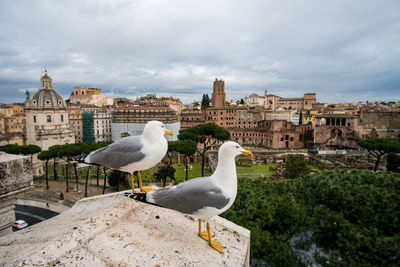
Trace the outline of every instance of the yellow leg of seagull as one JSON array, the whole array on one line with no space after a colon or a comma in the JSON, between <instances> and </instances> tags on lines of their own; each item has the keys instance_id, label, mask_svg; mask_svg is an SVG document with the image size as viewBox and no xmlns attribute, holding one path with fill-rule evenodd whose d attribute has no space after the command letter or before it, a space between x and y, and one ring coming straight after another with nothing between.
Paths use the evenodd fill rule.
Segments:
<instances>
[{"instance_id":1,"label":"yellow leg of seagull","mask_svg":"<svg viewBox=\"0 0 400 267\"><path fill-rule=\"evenodd\" d=\"M132 193L134 193L134 180L133 173L131 173L130 178L131 179Z\"/></svg>"},{"instance_id":2,"label":"yellow leg of seagull","mask_svg":"<svg viewBox=\"0 0 400 267\"><path fill-rule=\"evenodd\" d=\"M208 221L206 225L206 226L208 234L209 240L208 238L208 242L209 246L210 246L217 251L221 253L223 253L223 251L224 247L220 244L219 243L218 241L214 240L211 239L211 236L210 227L208 223Z\"/></svg>"},{"instance_id":3,"label":"yellow leg of seagull","mask_svg":"<svg viewBox=\"0 0 400 267\"><path fill-rule=\"evenodd\" d=\"M149 192L155 190L151 187L145 187L145 189L142 185L141 172L139 171L137 171L139 184L140 191L145 192Z\"/></svg>"},{"instance_id":4,"label":"yellow leg of seagull","mask_svg":"<svg viewBox=\"0 0 400 267\"><path fill-rule=\"evenodd\" d=\"M206 241L208 241L209 237L208 238L208 233L207 231L203 231L202 233L201 229L201 225L202 223L201 219L198 219L199 227L198 232L198 236L205 240Z\"/></svg>"}]
</instances>

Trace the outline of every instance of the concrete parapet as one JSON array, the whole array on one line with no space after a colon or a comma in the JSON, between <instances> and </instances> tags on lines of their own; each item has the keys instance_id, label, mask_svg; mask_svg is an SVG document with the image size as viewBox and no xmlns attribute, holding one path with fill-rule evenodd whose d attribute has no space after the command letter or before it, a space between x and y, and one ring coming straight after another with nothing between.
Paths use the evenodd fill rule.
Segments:
<instances>
[{"instance_id":1,"label":"concrete parapet","mask_svg":"<svg viewBox=\"0 0 400 267\"><path fill-rule=\"evenodd\" d=\"M212 218L209 222L216 239L226 247L223 255L210 248L206 242L197 236L198 224L195 218L166 209L137 202L124 196L120 193L87 198L79 201L70 209L55 217L25 229L0 238L0 266L46 265L85 266L249 266L250 231L219 217Z\"/></svg>"}]
</instances>

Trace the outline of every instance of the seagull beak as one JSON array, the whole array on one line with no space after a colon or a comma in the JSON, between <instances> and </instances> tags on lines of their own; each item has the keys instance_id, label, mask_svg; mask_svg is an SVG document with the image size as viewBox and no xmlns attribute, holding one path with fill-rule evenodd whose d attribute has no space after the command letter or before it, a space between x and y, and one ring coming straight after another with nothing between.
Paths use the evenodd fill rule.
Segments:
<instances>
[{"instance_id":1,"label":"seagull beak","mask_svg":"<svg viewBox=\"0 0 400 267\"><path fill-rule=\"evenodd\" d=\"M173 132L169 130L165 130L165 134L172 136L173 136Z\"/></svg>"},{"instance_id":2,"label":"seagull beak","mask_svg":"<svg viewBox=\"0 0 400 267\"><path fill-rule=\"evenodd\" d=\"M252 152L248 151L249 150L245 150L241 152L243 153L242 154L246 156L253 157L253 156Z\"/></svg>"}]
</instances>

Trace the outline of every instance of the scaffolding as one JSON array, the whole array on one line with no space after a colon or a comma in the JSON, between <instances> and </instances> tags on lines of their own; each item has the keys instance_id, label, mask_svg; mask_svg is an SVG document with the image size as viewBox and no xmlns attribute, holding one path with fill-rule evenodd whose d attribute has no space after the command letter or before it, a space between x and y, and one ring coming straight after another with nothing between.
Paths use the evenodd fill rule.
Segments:
<instances>
[{"instance_id":1,"label":"scaffolding","mask_svg":"<svg viewBox=\"0 0 400 267\"><path fill-rule=\"evenodd\" d=\"M82 130L83 136L82 141L85 142L94 142L94 127L93 112L82 111Z\"/></svg>"}]
</instances>

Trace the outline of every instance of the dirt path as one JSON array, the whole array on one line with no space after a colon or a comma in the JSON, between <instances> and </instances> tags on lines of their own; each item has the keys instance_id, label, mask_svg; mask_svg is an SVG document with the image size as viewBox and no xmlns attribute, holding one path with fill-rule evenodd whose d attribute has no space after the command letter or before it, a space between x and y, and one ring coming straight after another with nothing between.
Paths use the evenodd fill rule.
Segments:
<instances>
[{"instance_id":1,"label":"dirt path","mask_svg":"<svg viewBox=\"0 0 400 267\"><path fill-rule=\"evenodd\" d=\"M45 179L38 178L33 181L34 186L29 192L50 192L56 194L62 192L65 199L69 199L75 201L76 201L85 197L85 179L79 179L79 184L77 184L71 180L69 183L69 192L66 192L66 184L64 179L61 184L61 186L59 181L55 181L49 178L49 189L46 189L46 183ZM93 196L99 195L103 193L103 184L104 180L102 179L99 180L99 186L96 186L96 179L91 179L88 184L88 197ZM107 187L105 193L109 193L116 192L113 188Z\"/></svg>"}]
</instances>

